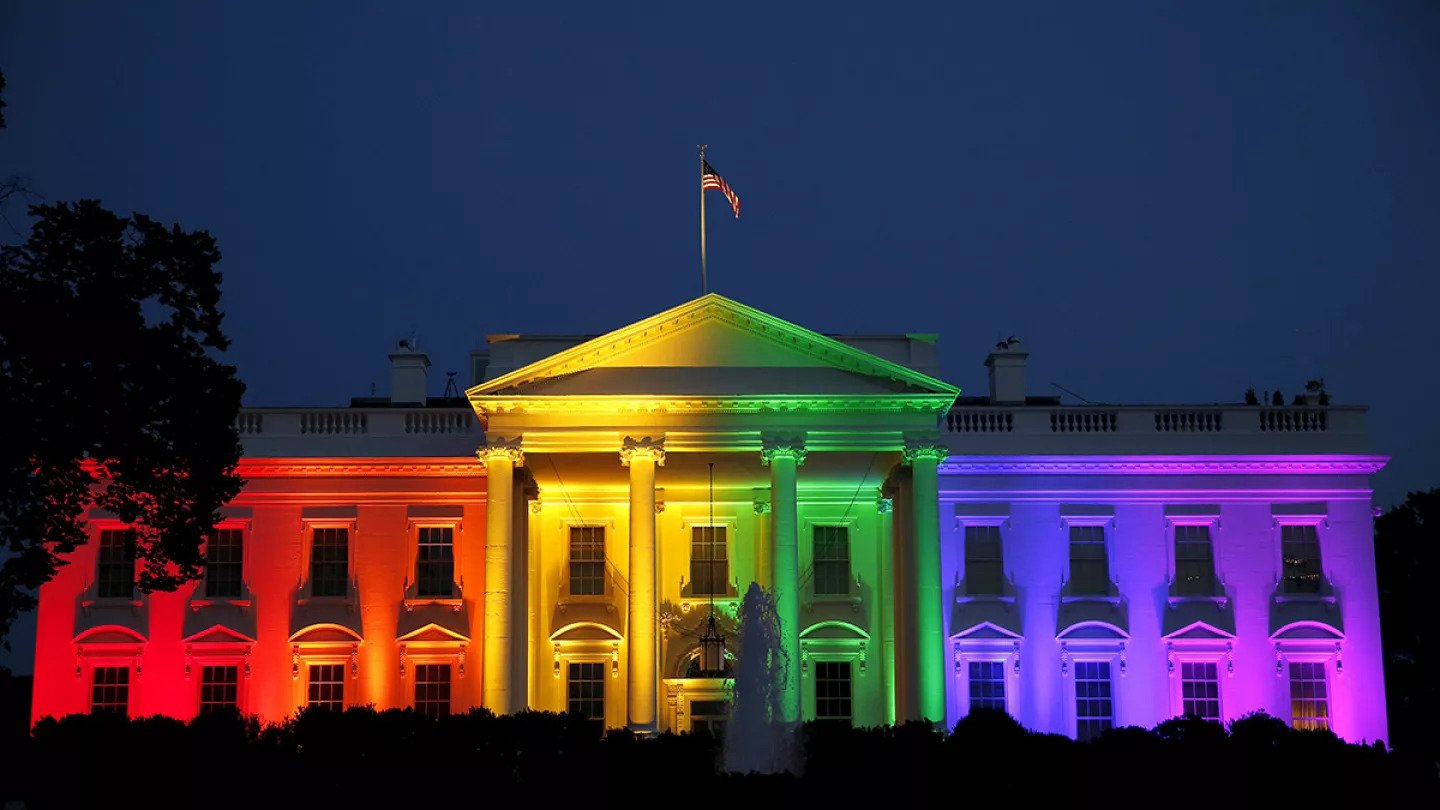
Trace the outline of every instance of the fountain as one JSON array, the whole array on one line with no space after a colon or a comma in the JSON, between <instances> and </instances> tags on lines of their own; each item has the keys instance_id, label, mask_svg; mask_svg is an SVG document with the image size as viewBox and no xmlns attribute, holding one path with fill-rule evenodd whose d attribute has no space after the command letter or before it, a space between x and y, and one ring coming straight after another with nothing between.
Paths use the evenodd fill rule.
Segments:
<instances>
[{"instance_id":1,"label":"fountain","mask_svg":"<svg viewBox=\"0 0 1440 810\"><path fill-rule=\"evenodd\" d=\"M739 646L734 677L732 714L726 729L723 750L723 766L726 771L745 773L775 773L795 770L795 729L781 720L781 685L790 662L781 642L780 623L773 596L752 581L739 608Z\"/></svg>"}]
</instances>

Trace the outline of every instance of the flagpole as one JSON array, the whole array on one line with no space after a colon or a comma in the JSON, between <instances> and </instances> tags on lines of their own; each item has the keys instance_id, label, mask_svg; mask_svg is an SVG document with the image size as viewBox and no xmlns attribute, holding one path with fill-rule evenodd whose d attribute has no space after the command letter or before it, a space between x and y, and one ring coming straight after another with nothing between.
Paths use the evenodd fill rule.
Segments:
<instances>
[{"instance_id":1,"label":"flagpole","mask_svg":"<svg viewBox=\"0 0 1440 810\"><path fill-rule=\"evenodd\" d=\"M708 145L698 144L700 163L700 204L699 208L700 218L700 247L702 278L702 294L708 294L708 283L706 245L706 228L704 179L705 151Z\"/></svg>"}]
</instances>

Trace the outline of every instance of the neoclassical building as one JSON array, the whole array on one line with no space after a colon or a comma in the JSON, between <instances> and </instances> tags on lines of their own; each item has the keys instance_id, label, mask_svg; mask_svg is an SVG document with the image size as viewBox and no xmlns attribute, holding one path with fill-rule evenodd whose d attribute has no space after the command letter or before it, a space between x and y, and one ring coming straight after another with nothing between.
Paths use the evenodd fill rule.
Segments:
<instances>
[{"instance_id":1,"label":"neoclassical building","mask_svg":"<svg viewBox=\"0 0 1440 810\"><path fill-rule=\"evenodd\" d=\"M1114 725L1152 725L1183 713L1224 721L1257 710L1357 741L1386 738L1369 479L1387 460L1370 452L1362 409L1301 397L1294 405L1074 406L1026 394L1026 351L1012 339L988 352L989 393L970 397L937 378L934 335L825 336L712 293L599 337L492 335L474 358L474 384L462 398L428 398L428 358L404 342L391 356L392 394L337 408L249 408L241 416L246 488L224 511L208 546L205 579L173 593L139 594L127 527L102 512L91 514L92 539L41 593L33 717L99 710L184 717L226 706L276 721L306 706L412 707L421 712L571 710L644 731L689 731L725 723L729 668L702 667L699 640L713 614L727 639L727 657L740 653L734 613L752 581L774 592L787 660L784 718L875 725L923 717L950 725L976 707L1003 708L1030 728L1088 738Z\"/></svg>"}]
</instances>

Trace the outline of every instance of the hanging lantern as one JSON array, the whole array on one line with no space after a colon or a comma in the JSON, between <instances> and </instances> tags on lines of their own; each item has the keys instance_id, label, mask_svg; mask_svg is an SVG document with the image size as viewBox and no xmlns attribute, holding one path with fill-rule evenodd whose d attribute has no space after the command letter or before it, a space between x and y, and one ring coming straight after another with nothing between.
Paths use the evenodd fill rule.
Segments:
<instances>
[{"instance_id":1,"label":"hanging lantern","mask_svg":"<svg viewBox=\"0 0 1440 810\"><path fill-rule=\"evenodd\" d=\"M724 668L725 638L719 631L713 612L708 618L705 632L700 639L700 677L724 677Z\"/></svg>"}]
</instances>

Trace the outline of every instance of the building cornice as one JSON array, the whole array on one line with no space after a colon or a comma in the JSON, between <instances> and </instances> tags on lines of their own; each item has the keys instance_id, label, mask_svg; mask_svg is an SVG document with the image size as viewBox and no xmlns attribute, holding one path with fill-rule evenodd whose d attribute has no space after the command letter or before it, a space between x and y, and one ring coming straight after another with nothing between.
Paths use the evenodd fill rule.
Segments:
<instances>
[{"instance_id":1,"label":"building cornice","mask_svg":"<svg viewBox=\"0 0 1440 810\"><path fill-rule=\"evenodd\" d=\"M484 463L473 457L353 457L303 458L243 458L237 468L238 474L247 479L290 477L379 477L386 476L425 477L484 476L486 472Z\"/></svg>"},{"instance_id":2,"label":"building cornice","mask_svg":"<svg viewBox=\"0 0 1440 810\"><path fill-rule=\"evenodd\" d=\"M950 456L938 466L940 475L1047 475L1066 474L1089 475L1234 475L1371 475L1381 470L1390 459L1387 455L1221 455L1087 456Z\"/></svg>"}]
</instances>

